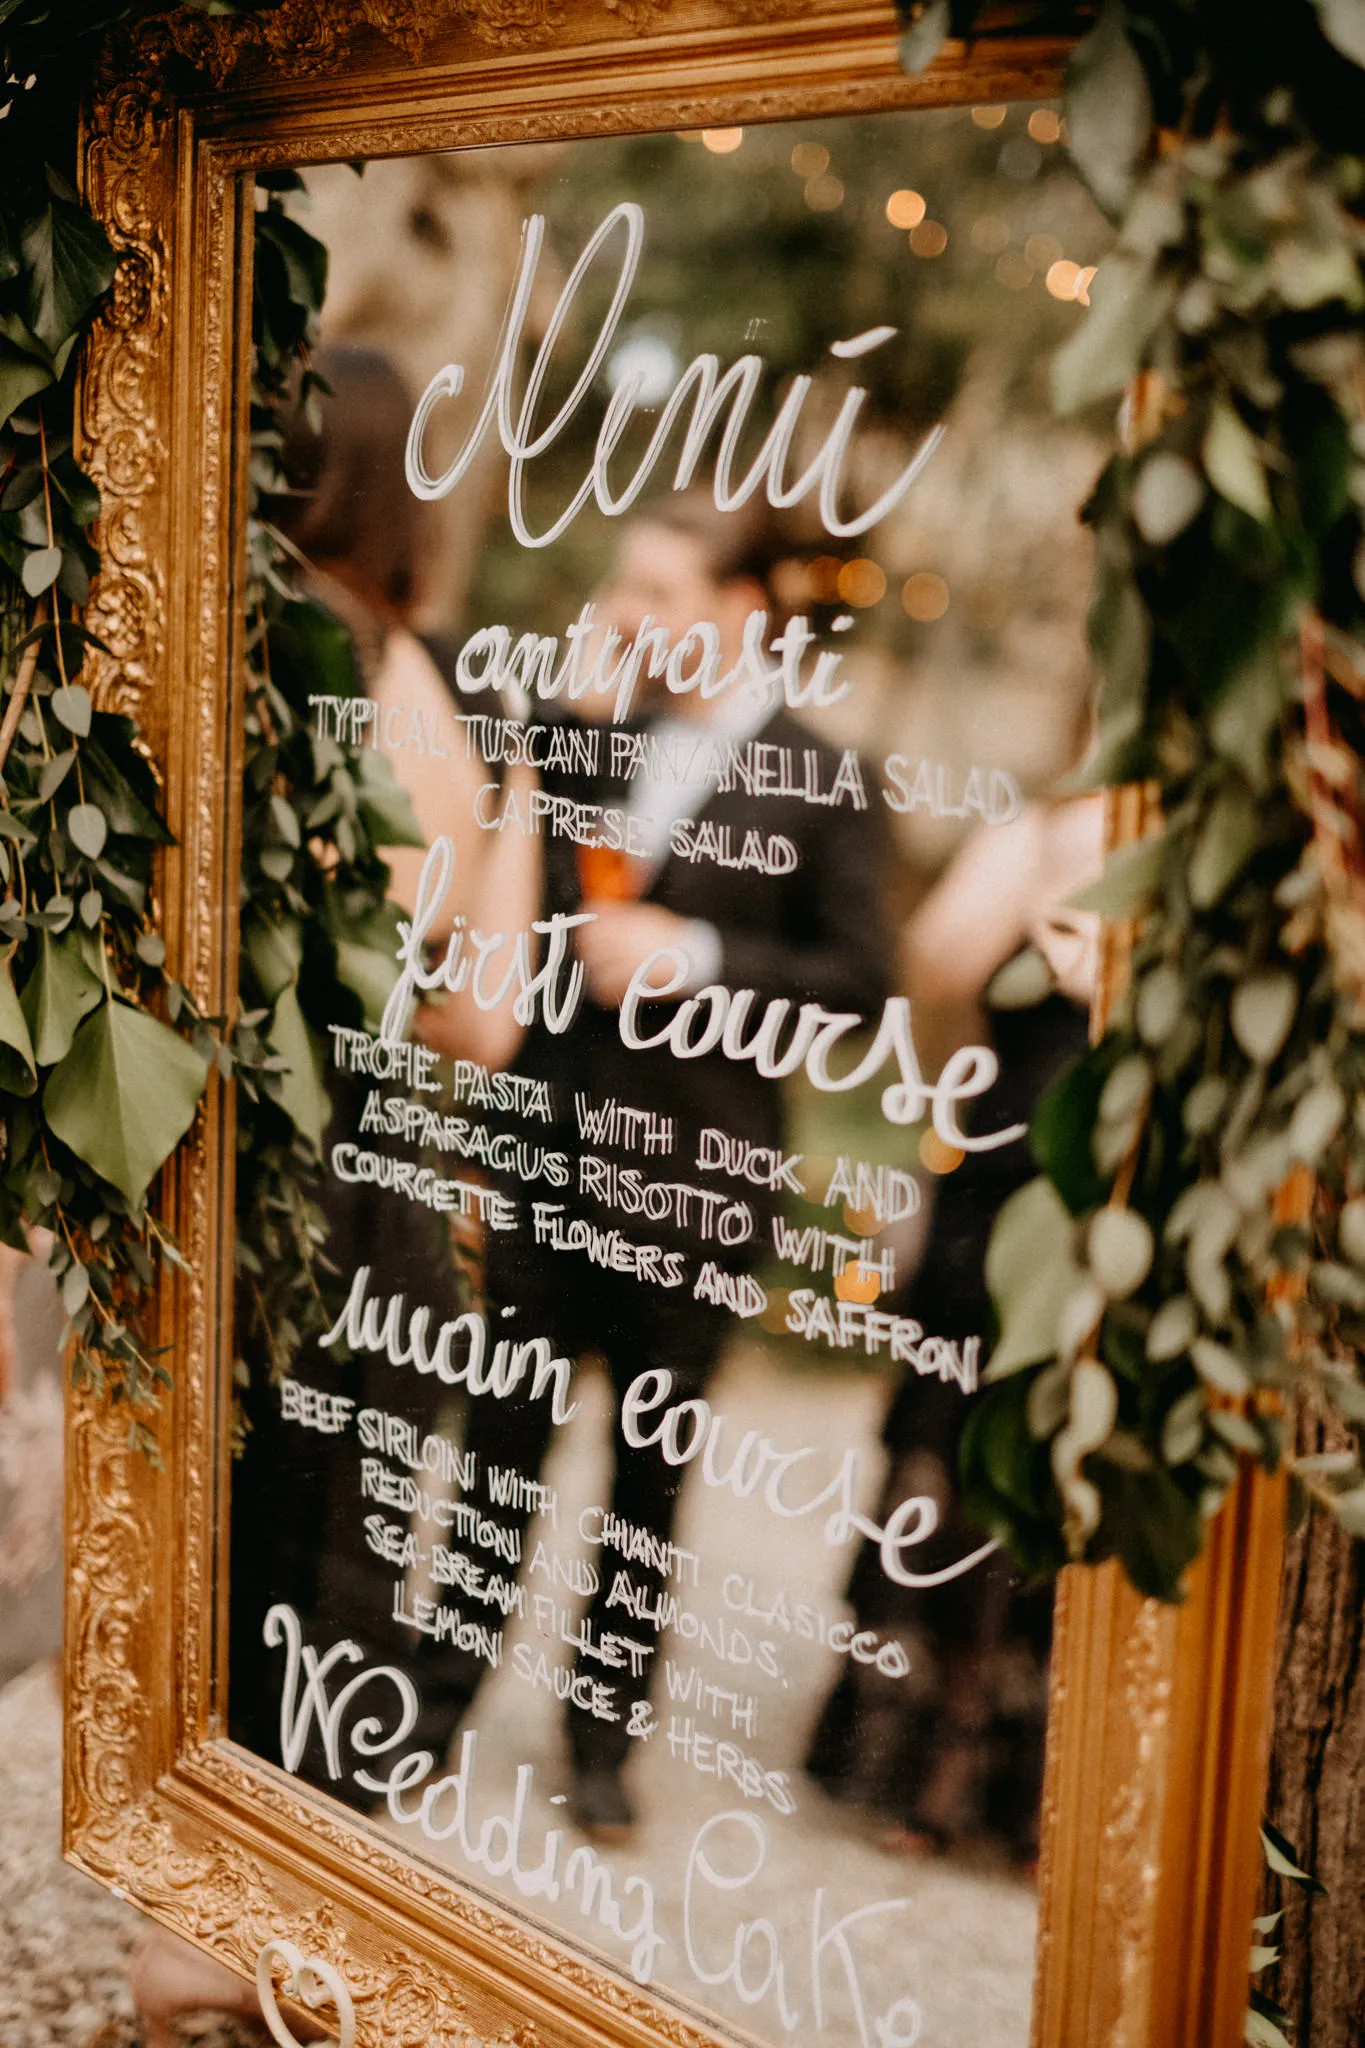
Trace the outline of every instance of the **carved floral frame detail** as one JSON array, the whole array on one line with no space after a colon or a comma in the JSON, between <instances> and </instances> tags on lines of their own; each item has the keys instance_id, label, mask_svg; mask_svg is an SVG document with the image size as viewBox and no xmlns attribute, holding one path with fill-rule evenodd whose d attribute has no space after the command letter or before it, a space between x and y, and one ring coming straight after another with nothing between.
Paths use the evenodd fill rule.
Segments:
<instances>
[{"instance_id":1,"label":"carved floral frame detail","mask_svg":"<svg viewBox=\"0 0 1365 2048\"><path fill-rule=\"evenodd\" d=\"M110 648L97 681L103 704L136 708L162 772L173 833L161 883L171 964L210 1013L233 1002L239 634L251 276L250 173L268 166L645 129L715 126L888 107L1055 95L1067 49L1061 41L991 36L912 82L898 68L891 6L858 0L288 0L245 21L171 10L122 33L105 54L85 123L85 190L120 251L119 277L82 372L77 448L103 492L103 569L89 622ZM226 1423L230 1340L232 1101L220 1087L164 1181L164 1201L191 1268L164 1288L158 1315L176 1381L163 1423L164 1472L129 1454L118 1415L78 1396L69 1420L64 1847L71 1861L247 1976L266 1940L283 1936L342 1971L367 2048L708 2047L708 2026L499 1907L224 1740ZM1273 1482L1250 1475L1217 1526L1182 1609L1139 1600L1112 1570L1065 1575L1058 1610L1046 1790L1033 2048L1233 2048L1241 2039L1269 1712L1282 1505Z\"/></svg>"}]
</instances>

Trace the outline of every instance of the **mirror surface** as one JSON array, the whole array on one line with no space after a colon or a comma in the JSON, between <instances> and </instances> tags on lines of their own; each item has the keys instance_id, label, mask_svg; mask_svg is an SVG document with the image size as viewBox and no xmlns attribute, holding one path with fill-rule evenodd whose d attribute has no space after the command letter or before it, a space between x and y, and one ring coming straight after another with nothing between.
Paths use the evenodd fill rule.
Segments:
<instances>
[{"instance_id":1,"label":"mirror surface","mask_svg":"<svg viewBox=\"0 0 1365 2048\"><path fill-rule=\"evenodd\" d=\"M1097 935L1065 902L1100 865L1099 802L1052 794L1088 744L1087 543L1075 515L1103 458L1095 432L1051 415L1047 362L1081 317L1106 232L1069 169L1055 109L1015 105L493 149L308 172L263 260L288 273L291 214L331 252L323 347L279 457L289 486L266 505L307 602L269 597L250 626L271 681L249 693L246 846L276 895L254 888L242 945L281 1108L323 1160L311 1216L284 1211L269 1157L241 1161L229 1682L232 1737L369 1816L406 1846L728 2034L770 2043L1019 2048L1027 2041L1051 1594L1021 1586L957 1497L954 1464L993 1335L983 1258L993 1216L1032 1169L1023 1125L1085 1039ZM317 833L339 848L341 887L310 886L295 845ZM390 903L365 862L370 837L387 845ZM310 1287L294 1247L310 1231L320 1251ZM310 778L324 792L302 820L290 796Z\"/></svg>"}]
</instances>

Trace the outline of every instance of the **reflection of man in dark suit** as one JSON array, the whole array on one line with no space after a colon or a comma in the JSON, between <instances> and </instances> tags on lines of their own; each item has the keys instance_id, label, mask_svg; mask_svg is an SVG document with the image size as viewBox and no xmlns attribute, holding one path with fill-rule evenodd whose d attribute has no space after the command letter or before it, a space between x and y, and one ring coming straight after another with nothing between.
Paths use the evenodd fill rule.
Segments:
<instances>
[{"instance_id":1,"label":"reflection of man in dark suit","mask_svg":"<svg viewBox=\"0 0 1365 2048\"><path fill-rule=\"evenodd\" d=\"M759 1262L783 1193L713 1165L718 1148L708 1129L780 1155L784 1133L780 1083L720 1051L681 1060L665 1045L634 1050L622 1042L619 1007L640 961L664 947L687 957L687 983L672 1000L642 1003L638 1031L648 1039L665 1026L682 996L712 983L756 992L742 1037L753 1038L770 998L791 1003L779 1052L804 1001L872 1017L887 995L892 949L883 899L884 845L877 790L818 805L794 794L753 794L689 766L697 741L788 750L764 755L770 783L806 784L829 793L840 757L786 712L737 687L707 700L654 684L636 731L671 759L670 776L611 776L611 730L602 726L598 776L544 775L546 794L624 808L633 818L634 859L611 858L557 835L542 838L547 911L595 913L576 935L588 993L571 1031L560 1038L533 1027L515 1061L516 1071L552 1082L561 1144L575 1162L570 1187L516 1186L522 1226L489 1239L488 1290L509 1335L551 1335L559 1352L603 1357L619 1403L636 1376L657 1367L672 1375L671 1402L700 1395L720 1356L729 1312L716 1302ZM722 675L738 660L749 613L774 610L764 536L741 515L725 518L686 499L665 502L625 531L612 584L599 600L599 618L629 641L648 616L668 630L673 647L699 619L720 628ZM627 1560L605 1548L596 1553L601 1582L586 1615L585 1640L626 1639L613 1664L580 1647L576 1665L599 1685L597 1714L569 1703L576 1819L604 1839L623 1834L632 1815L618 1774L646 1701L656 1630L644 1619L665 1592L709 1614L718 1588L638 1555ZM612 1514L667 1545L683 1474L654 1448L628 1448L617 1426ZM466 1443L481 1459L537 1475L550 1431L549 1401L475 1400ZM739 859L749 830L788 841L798 857L785 873L680 857L671 842L693 843L682 817L717 828L708 845ZM659 1248L654 1279L609 1268L564 1245L575 1222ZM624 1120L583 1133L574 1097L599 1111L610 1102L672 1120L672 1149L652 1149ZM720 1203L659 1197L630 1214L621 1205L619 1172L715 1192ZM635 1611L622 1602L618 1571L627 1573Z\"/></svg>"}]
</instances>

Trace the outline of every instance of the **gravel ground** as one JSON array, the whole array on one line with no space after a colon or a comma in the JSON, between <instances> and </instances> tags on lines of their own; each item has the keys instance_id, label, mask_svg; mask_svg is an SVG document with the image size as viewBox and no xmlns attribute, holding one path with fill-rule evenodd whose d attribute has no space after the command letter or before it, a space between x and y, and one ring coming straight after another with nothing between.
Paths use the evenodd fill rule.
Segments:
<instances>
[{"instance_id":1,"label":"gravel ground","mask_svg":"<svg viewBox=\"0 0 1365 2048\"><path fill-rule=\"evenodd\" d=\"M80 2048L103 2023L132 2017L125 1975L128 1953L141 1917L60 1858L61 1716L54 1666L41 1663L0 1689L0 2048Z\"/></svg>"}]
</instances>

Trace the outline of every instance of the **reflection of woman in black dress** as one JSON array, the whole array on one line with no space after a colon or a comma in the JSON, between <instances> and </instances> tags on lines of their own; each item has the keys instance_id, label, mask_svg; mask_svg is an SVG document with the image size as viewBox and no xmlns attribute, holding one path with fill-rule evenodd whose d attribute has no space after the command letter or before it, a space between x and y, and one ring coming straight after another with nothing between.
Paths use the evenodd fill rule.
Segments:
<instances>
[{"instance_id":1,"label":"reflection of woman in black dress","mask_svg":"<svg viewBox=\"0 0 1365 2048\"><path fill-rule=\"evenodd\" d=\"M983 1829L1002 1838L1024 1863L1036 1855L1051 1621L1051 1589L1024 1590L1002 1552L940 1587L900 1587L883 1573L876 1545L864 1544L847 1587L859 1626L901 1641L910 1659L909 1675L896 1680L850 1660L822 1711L808 1754L808 1769L834 1798L865 1807L878 1818L885 1846L921 1853ZM1052 992L1021 1008L987 1006L1001 1076L985 1100L993 1128L1027 1121L1038 1098L1085 1047L1094 950L1089 922L1057 908L1099 865L1102 822L1097 804L1031 807L1011 826L984 829L970 841L923 906L909 934L913 994L940 1003L980 994L996 970L1031 943L1051 970ZM898 1309L938 1337L989 1341L990 1311L983 1266L993 1222L1003 1202L1036 1171L1026 1139L995 1150L968 1154L941 1181L920 1265ZM967 1404L957 1384L908 1374L894 1395L881 1433L890 1459L876 1521L909 1496L928 1495L940 1509L938 1530L914 1554L917 1575L943 1570L981 1544L958 1505L954 1477Z\"/></svg>"}]
</instances>

